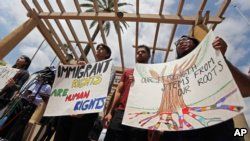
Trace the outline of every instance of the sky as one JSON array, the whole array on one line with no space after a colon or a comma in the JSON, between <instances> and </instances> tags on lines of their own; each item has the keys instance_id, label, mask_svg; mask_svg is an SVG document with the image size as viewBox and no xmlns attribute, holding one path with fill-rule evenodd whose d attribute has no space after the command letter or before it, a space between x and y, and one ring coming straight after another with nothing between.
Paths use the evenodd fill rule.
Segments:
<instances>
[{"instance_id":1,"label":"sky","mask_svg":"<svg viewBox=\"0 0 250 141\"><path fill-rule=\"evenodd\" d=\"M250 0L233 0L224 14L225 20L215 28L215 34L221 37L228 43L228 49L226 53L226 58L236 66L243 72L247 74L250 67L250 56L249 58L250 50L250 40L248 39L250 36ZM20 0L10 0L8 1L0 0L0 39L2 39L17 27L28 19L26 10ZM21 41L4 59L9 65L13 65L18 57L23 54L32 57L38 47L44 39L37 29L35 28L32 32ZM135 55L132 46L135 42L135 23L129 23L129 28L122 33L123 42L122 42L124 54L125 64L126 67L133 67L135 61L131 54ZM38 53L35 57L29 69L31 73L44 68L46 66L50 65L55 56L55 54L47 43L45 41ZM153 46L156 24L150 23L143 23L138 26L140 27L139 34L139 44L143 44ZM112 57L115 61L116 65L120 66L120 55L118 45L118 40L117 35L111 33L115 33L114 28L111 28L110 34L107 38L108 45L111 46L112 52ZM160 0L156 1L148 0L140 0L140 13L145 14L154 14L159 12ZM160 32L158 38L157 47L166 48L172 27L172 25L166 24L162 24L160 27ZM197 13L197 5L200 5L201 0L186 0L182 14L185 15L192 15ZM164 3L163 14L175 14L177 7L177 0L169 0ZM205 10L211 10L211 15L215 15L219 7L223 0L213 1L208 1ZM79 21L72 21L72 24L77 27L76 32L82 42L87 40ZM187 34L189 30L189 26L178 26L174 41L183 34ZM134 6L127 6L120 9L129 12L135 12L135 5L135 0L119 0L122 2L126 2L130 3ZM67 11L75 11L73 1L66 0L62 0ZM161 63L166 55L162 52L156 51L155 63ZM169 53L170 55L168 61L174 60L176 56L175 51ZM70 32L64 21L60 20L61 23L67 33ZM59 11L58 6L57 8L55 0L50 0L52 6L55 6L55 11ZM250 109L245 113L250 126ZM96 43L102 43L100 33L95 40ZM250 108L250 98L244 100ZM54 28L61 38L62 37L58 28ZM94 61L92 53L90 53L89 60ZM70 33L68 38L73 39L72 35ZM94 31L94 28L90 30L91 35ZM51 24L55 25L54 21L50 20ZM54 66L58 63L57 57ZM79 0L81 4L85 0ZM88 26L91 21L87 21ZM47 11L43 4L42 7ZM78 53L80 51L76 49ZM173 44L172 47L174 49Z\"/></svg>"}]
</instances>

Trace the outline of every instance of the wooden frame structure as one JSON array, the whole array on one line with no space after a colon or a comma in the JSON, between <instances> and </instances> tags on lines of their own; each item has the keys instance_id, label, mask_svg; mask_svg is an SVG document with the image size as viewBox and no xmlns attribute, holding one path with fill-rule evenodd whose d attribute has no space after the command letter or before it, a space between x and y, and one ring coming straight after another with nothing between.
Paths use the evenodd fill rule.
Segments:
<instances>
[{"instance_id":1,"label":"wooden frame structure","mask_svg":"<svg viewBox=\"0 0 250 141\"><path fill-rule=\"evenodd\" d=\"M160 3L159 13L153 14L140 14L140 4L139 0L135 0L136 13L122 13L122 16L118 16L119 12L118 7L118 0L114 0L114 12L110 13L103 13L99 12L97 0L94 0L94 12L84 12L81 8L78 0L72 0L74 3L76 11L70 12L66 11L61 0L54 0L61 11L56 13L49 0L37 1L39 0L21 0L24 6L28 12L29 20L1 41L0 42L0 59L7 55L9 51L13 49L17 43L21 40L35 27L37 27L47 41L62 63L66 63L66 56L67 52L63 45L66 44L76 60L82 55L86 62L88 60L87 55L84 54L82 43L86 43L90 45L93 54L95 54L95 50L88 27L85 20L94 20L98 21L98 27L99 27L103 43L107 44L102 21L114 21L120 53L121 66L123 70L125 68L122 39L120 28L120 21L136 22L135 35L135 44L131 45L137 50L138 45L139 27L139 22L157 23L155 31L154 40L152 47L152 54L151 61L154 62L155 56L155 51L157 50L165 52L164 62L167 61L171 47L176 31L178 25L191 25L192 27L189 34L195 35L194 26L201 24L205 25L210 24L210 29L215 29L216 25L222 22L224 13L231 1L232 0L224 0L217 12L216 16L210 16L208 10L204 16L202 15L208 0L202 0L201 4L196 15L190 16L186 16L181 13L185 4L185 0L179 0L178 8L176 14L172 15L164 15L163 11L165 0L161 0ZM156 47L159 33L160 26L167 23L173 25L169 40L166 44L166 48ZM75 29L70 20L79 20L81 23L88 41L80 41L76 33ZM61 33L63 38L66 42L64 43L55 30L51 23L51 20L55 22L57 27ZM59 20L64 20L70 31L69 33L64 30ZM78 54L71 43L75 43L81 54ZM48 10L42 10L41 3L42 1ZM73 39L69 39L69 34L72 35ZM18 34L14 32L20 32Z\"/></svg>"}]
</instances>

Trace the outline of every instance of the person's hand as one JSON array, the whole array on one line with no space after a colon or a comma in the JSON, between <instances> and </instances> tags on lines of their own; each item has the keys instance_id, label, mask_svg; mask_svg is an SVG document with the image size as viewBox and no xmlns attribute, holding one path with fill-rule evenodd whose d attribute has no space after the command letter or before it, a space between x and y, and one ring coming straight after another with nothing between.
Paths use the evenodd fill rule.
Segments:
<instances>
[{"instance_id":1,"label":"person's hand","mask_svg":"<svg viewBox=\"0 0 250 141\"><path fill-rule=\"evenodd\" d=\"M112 118L112 117L111 113L108 113L104 118L103 120L104 124L103 124L106 129L108 127L110 122Z\"/></svg>"},{"instance_id":2,"label":"person's hand","mask_svg":"<svg viewBox=\"0 0 250 141\"><path fill-rule=\"evenodd\" d=\"M129 76L129 80L132 82L134 82L134 78L133 74L130 74Z\"/></svg>"},{"instance_id":3,"label":"person's hand","mask_svg":"<svg viewBox=\"0 0 250 141\"><path fill-rule=\"evenodd\" d=\"M47 102L49 98L49 95L44 93L41 93L39 94L41 98L42 98L44 102Z\"/></svg>"},{"instance_id":4,"label":"person's hand","mask_svg":"<svg viewBox=\"0 0 250 141\"><path fill-rule=\"evenodd\" d=\"M13 78L12 78L8 80L7 83L8 86L13 86L15 84L15 80L14 82Z\"/></svg>"},{"instance_id":5,"label":"person's hand","mask_svg":"<svg viewBox=\"0 0 250 141\"><path fill-rule=\"evenodd\" d=\"M85 65L88 64L84 61L77 61L77 65Z\"/></svg>"},{"instance_id":6,"label":"person's hand","mask_svg":"<svg viewBox=\"0 0 250 141\"><path fill-rule=\"evenodd\" d=\"M227 49L227 45L225 41L221 38L217 36L213 42L212 44L215 49L219 49L223 55L224 57L225 55L225 53Z\"/></svg>"},{"instance_id":7,"label":"person's hand","mask_svg":"<svg viewBox=\"0 0 250 141\"><path fill-rule=\"evenodd\" d=\"M35 96L33 95L28 95L27 97L29 102L30 101L31 102L35 100Z\"/></svg>"}]
</instances>

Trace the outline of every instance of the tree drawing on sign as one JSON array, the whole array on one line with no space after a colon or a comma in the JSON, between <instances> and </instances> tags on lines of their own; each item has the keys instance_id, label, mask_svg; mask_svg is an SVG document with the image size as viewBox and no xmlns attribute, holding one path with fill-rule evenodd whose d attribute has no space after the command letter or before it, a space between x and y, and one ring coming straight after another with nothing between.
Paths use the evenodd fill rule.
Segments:
<instances>
[{"instance_id":1,"label":"tree drawing on sign","mask_svg":"<svg viewBox=\"0 0 250 141\"><path fill-rule=\"evenodd\" d=\"M129 113L129 119L133 119L141 115L147 115L149 116L139 121L140 126L145 126L151 130L155 130L159 128L162 124L166 126L170 130L181 130L185 127L189 129L193 129L195 127L191 123L186 120L185 117L188 116L197 121L203 126L208 126L209 122L214 122L223 121L219 118L207 118L194 113L195 112L202 112L210 110L215 110L220 109L238 112L243 108L242 106L226 105L224 104L225 100L237 91L237 89L235 89L211 105L202 107L197 107L187 106L183 98L182 94L180 95L178 91L182 90L180 83L182 78L185 74L185 71L192 67L195 63L198 57L200 50L197 54L192 56L190 59L185 61L181 65L176 64L173 70L172 75L168 76L164 76L165 72L167 68L166 65L162 70L160 74L150 68L149 72L152 78L162 83L164 88L163 90L161 102L157 112L147 112ZM159 120L154 125L146 126L148 122L156 118ZM177 117L179 118L172 118Z\"/></svg>"}]
</instances>

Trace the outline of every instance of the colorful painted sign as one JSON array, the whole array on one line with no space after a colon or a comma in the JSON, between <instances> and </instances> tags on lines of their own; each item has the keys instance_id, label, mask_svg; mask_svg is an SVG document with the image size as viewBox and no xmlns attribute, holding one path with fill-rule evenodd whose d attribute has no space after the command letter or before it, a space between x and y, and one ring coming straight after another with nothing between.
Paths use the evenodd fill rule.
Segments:
<instances>
[{"instance_id":1,"label":"colorful painted sign","mask_svg":"<svg viewBox=\"0 0 250 141\"><path fill-rule=\"evenodd\" d=\"M104 107L109 85L110 77L111 73L112 61L111 59L102 61L92 64L86 64L85 66L77 65L59 65L57 71L55 80L53 85L51 97L50 98L44 115L47 116L75 115L79 114L90 113L94 113L101 112Z\"/></svg>"},{"instance_id":2,"label":"colorful painted sign","mask_svg":"<svg viewBox=\"0 0 250 141\"><path fill-rule=\"evenodd\" d=\"M123 124L135 127L152 130L173 131L189 130L207 127L227 120L239 114L244 110L245 104L238 88L220 52L216 50L212 47L212 43L215 38L212 30L204 39L196 49L184 57L175 61L159 64L137 64L135 68L134 75L135 81L133 86L131 87L123 120Z\"/></svg>"}]
</instances>

